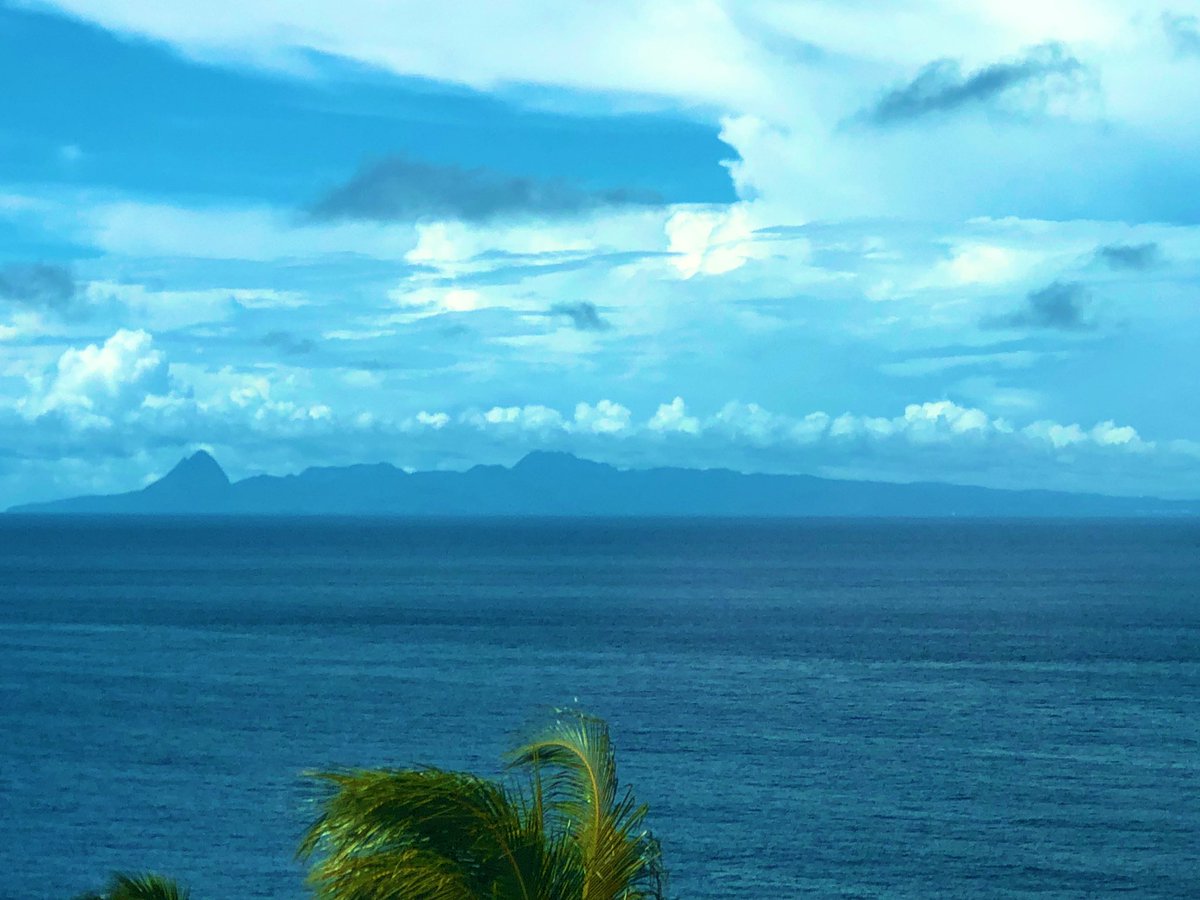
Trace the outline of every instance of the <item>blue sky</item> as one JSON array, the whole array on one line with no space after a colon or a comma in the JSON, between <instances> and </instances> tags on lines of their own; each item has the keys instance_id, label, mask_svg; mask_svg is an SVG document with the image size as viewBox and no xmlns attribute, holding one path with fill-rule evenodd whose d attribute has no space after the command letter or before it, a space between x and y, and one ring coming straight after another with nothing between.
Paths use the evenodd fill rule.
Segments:
<instances>
[{"instance_id":1,"label":"blue sky","mask_svg":"<svg viewBox=\"0 0 1200 900\"><path fill-rule=\"evenodd\" d=\"M195 448L209 448L234 476L381 459L416 469L512 462L533 448L563 449L622 465L678 464L854 477L1200 497L1200 3L915 1L906 2L513 4L306 3L68 0L0 5L0 504L137 487Z\"/></svg>"}]
</instances>

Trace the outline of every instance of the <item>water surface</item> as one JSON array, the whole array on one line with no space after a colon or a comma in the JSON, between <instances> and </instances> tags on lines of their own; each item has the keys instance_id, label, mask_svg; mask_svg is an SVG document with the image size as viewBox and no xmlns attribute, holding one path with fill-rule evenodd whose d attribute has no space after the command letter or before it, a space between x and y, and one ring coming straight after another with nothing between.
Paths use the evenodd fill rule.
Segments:
<instances>
[{"instance_id":1,"label":"water surface","mask_svg":"<svg viewBox=\"0 0 1200 900\"><path fill-rule=\"evenodd\" d=\"M1200 897L1200 523L1188 522L651 521L79 520L30 519L0 516L0 796L5 814L0 898L71 897L118 868L158 868L191 883L197 900L306 896L292 850L310 812L303 770L324 766L426 763L496 773L502 751L549 707L577 703L612 722L622 775L650 805L678 897Z\"/></svg>"}]
</instances>

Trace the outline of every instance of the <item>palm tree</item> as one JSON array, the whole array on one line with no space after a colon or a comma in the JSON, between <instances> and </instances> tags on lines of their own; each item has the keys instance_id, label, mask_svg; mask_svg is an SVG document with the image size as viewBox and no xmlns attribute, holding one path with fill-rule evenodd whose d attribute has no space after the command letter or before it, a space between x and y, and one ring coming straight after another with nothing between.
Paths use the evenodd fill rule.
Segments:
<instances>
[{"instance_id":1,"label":"palm tree","mask_svg":"<svg viewBox=\"0 0 1200 900\"><path fill-rule=\"evenodd\" d=\"M630 790L620 791L608 729L601 719L561 710L549 728L509 754L510 769L519 775L511 787L470 774L430 768L402 770L388 769L317 773L330 789L300 846L299 855L311 863L310 882L322 900L661 900L666 894L659 844L642 826L648 808L637 804Z\"/></svg>"},{"instance_id":2,"label":"palm tree","mask_svg":"<svg viewBox=\"0 0 1200 900\"><path fill-rule=\"evenodd\" d=\"M113 874L105 890L100 893L83 895L76 900L188 900L190 895L188 890L181 887L169 878L154 874L133 875L122 873Z\"/></svg>"}]
</instances>

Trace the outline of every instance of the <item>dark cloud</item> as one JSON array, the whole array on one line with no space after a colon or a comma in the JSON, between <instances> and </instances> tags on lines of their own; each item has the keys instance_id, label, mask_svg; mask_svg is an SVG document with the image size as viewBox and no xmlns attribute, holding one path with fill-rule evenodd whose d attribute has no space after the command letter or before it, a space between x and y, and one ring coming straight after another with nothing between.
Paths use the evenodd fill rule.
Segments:
<instances>
[{"instance_id":1,"label":"dark cloud","mask_svg":"<svg viewBox=\"0 0 1200 900\"><path fill-rule=\"evenodd\" d=\"M1057 281L1039 290L1030 292L1023 307L1009 314L985 320L983 324L988 327L1003 328L1028 328L1070 330L1089 330L1093 325L1085 316L1085 311L1090 299L1090 293L1085 286L1077 282L1063 282Z\"/></svg>"},{"instance_id":2,"label":"dark cloud","mask_svg":"<svg viewBox=\"0 0 1200 900\"><path fill-rule=\"evenodd\" d=\"M466 169L451 165L439 166L394 156L364 167L344 184L332 191L309 210L319 219L347 218L386 221L400 221L430 218L483 222L505 217L529 216L543 218L571 216L599 208L633 205L652 205L662 202L656 195L622 188L590 192L564 181L512 176L484 168Z\"/></svg>"},{"instance_id":3,"label":"dark cloud","mask_svg":"<svg viewBox=\"0 0 1200 900\"><path fill-rule=\"evenodd\" d=\"M304 355L314 352L316 348L315 342L307 338L299 338L289 331L277 330L265 334L260 341L263 345L276 348L289 355Z\"/></svg>"},{"instance_id":4,"label":"dark cloud","mask_svg":"<svg viewBox=\"0 0 1200 900\"><path fill-rule=\"evenodd\" d=\"M1150 269L1159 263L1161 258L1160 248L1155 242L1133 245L1112 244L1099 247L1096 252L1097 257L1113 269L1136 270L1140 271Z\"/></svg>"},{"instance_id":5,"label":"dark cloud","mask_svg":"<svg viewBox=\"0 0 1200 900\"><path fill-rule=\"evenodd\" d=\"M549 311L552 316L562 316L568 318L575 329L583 331L600 331L611 328L611 323L600 315L597 307L592 302L583 301L574 303L557 303L552 306Z\"/></svg>"},{"instance_id":6,"label":"dark cloud","mask_svg":"<svg viewBox=\"0 0 1200 900\"><path fill-rule=\"evenodd\" d=\"M1032 48L1023 58L993 64L967 74L963 73L957 62L947 59L935 61L922 69L914 80L883 95L876 104L860 113L859 119L877 126L889 126L940 113L951 113L968 107L987 105L1012 89L1031 84L1043 84L1055 76L1076 76L1084 70L1082 64L1061 45L1055 43Z\"/></svg>"},{"instance_id":7,"label":"dark cloud","mask_svg":"<svg viewBox=\"0 0 1200 900\"><path fill-rule=\"evenodd\" d=\"M1164 32L1178 55L1200 56L1200 18L1194 15L1186 15L1164 12L1160 19Z\"/></svg>"},{"instance_id":8,"label":"dark cloud","mask_svg":"<svg viewBox=\"0 0 1200 900\"><path fill-rule=\"evenodd\" d=\"M9 264L0 267L0 299L33 308L45 309L64 314L73 306L77 292L77 286L71 271L66 267L50 264Z\"/></svg>"}]
</instances>

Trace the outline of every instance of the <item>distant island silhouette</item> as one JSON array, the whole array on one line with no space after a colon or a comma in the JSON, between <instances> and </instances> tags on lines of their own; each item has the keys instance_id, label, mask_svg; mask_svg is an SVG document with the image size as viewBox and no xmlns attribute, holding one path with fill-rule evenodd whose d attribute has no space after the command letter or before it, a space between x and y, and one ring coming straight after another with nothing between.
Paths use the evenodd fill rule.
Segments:
<instances>
[{"instance_id":1,"label":"distant island silhouette","mask_svg":"<svg viewBox=\"0 0 1200 900\"><path fill-rule=\"evenodd\" d=\"M115 495L89 496L12 507L9 513L61 515L263 515L470 516L893 517L1071 517L1200 516L1200 502L1032 490L1017 491L936 483L896 483L838 480L806 475L746 474L724 469L658 468L628 471L560 452L534 451L511 467L480 465L463 472L433 471L409 473L387 463L310 468L294 476L259 475L232 483L213 456L202 450L182 460L168 474L140 490Z\"/></svg>"}]
</instances>

